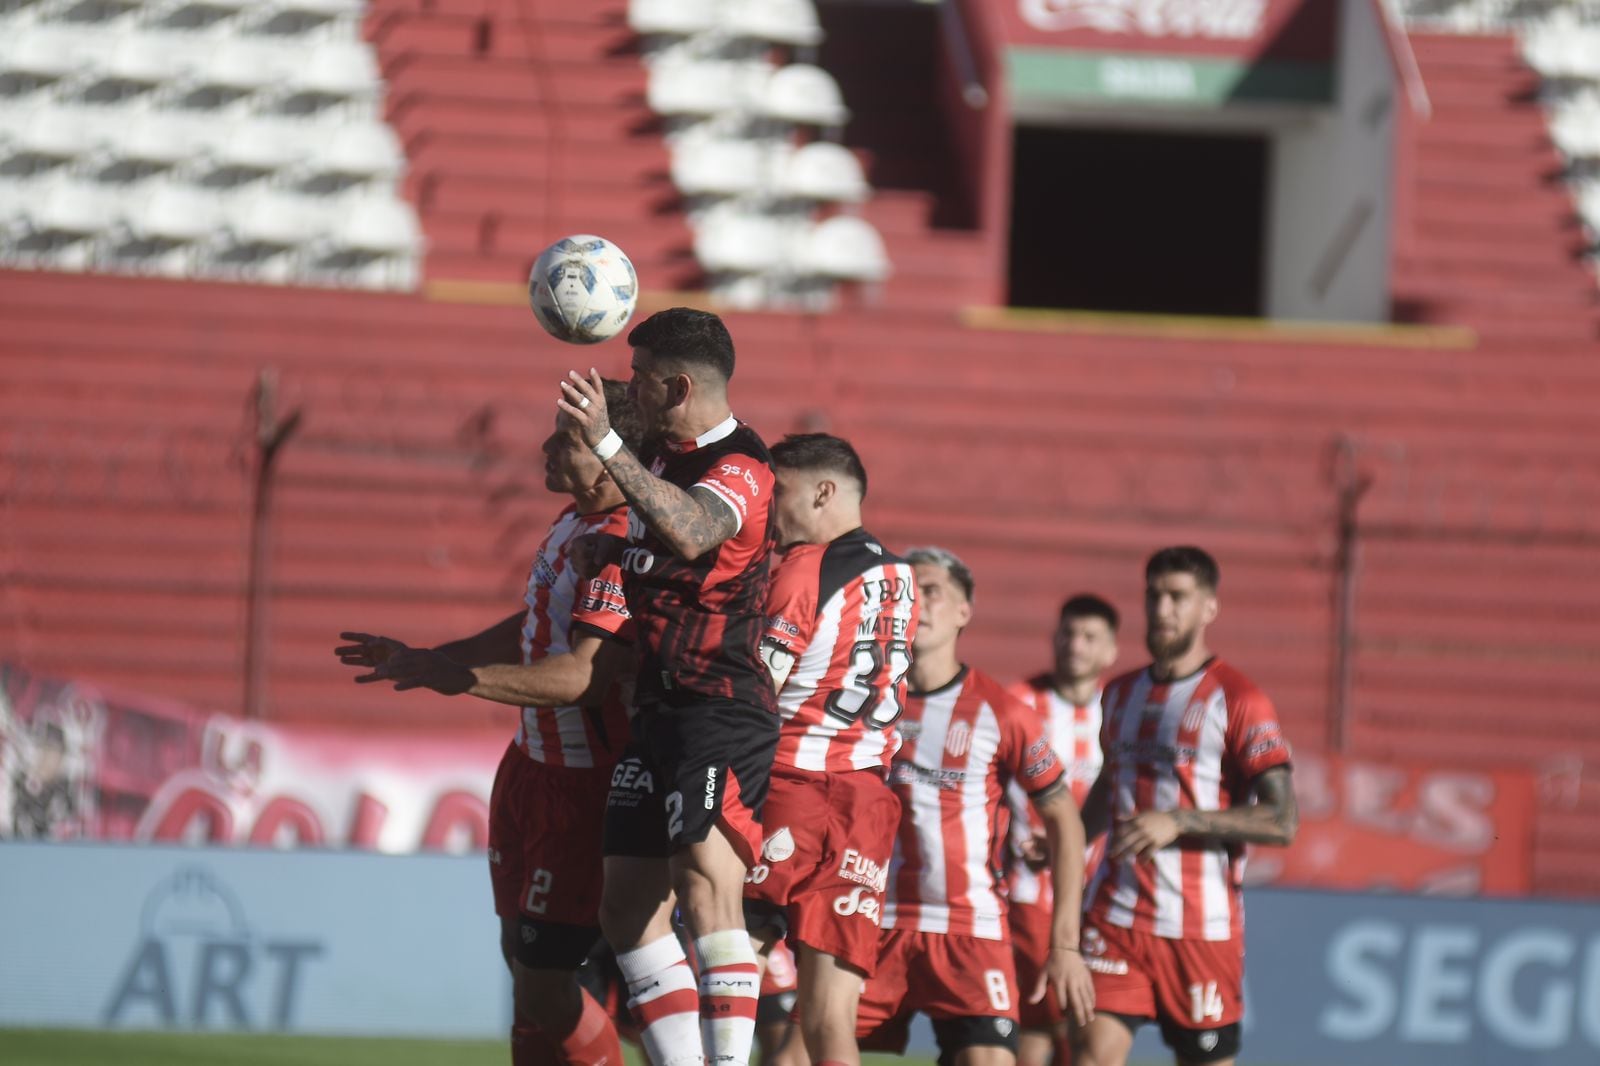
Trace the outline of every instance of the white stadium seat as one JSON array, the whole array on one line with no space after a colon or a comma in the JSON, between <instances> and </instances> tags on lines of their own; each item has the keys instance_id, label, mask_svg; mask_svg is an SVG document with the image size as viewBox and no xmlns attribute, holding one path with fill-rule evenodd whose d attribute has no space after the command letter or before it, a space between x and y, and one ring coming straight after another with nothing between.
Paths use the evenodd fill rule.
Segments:
<instances>
[{"instance_id":1,"label":"white stadium seat","mask_svg":"<svg viewBox=\"0 0 1600 1066\"><path fill-rule=\"evenodd\" d=\"M676 59L651 66L646 96L651 110L663 116L692 116L704 117L741 111L750 99L752 87L762 82L769 76L770 66L739 61Z\"/></svg>"},{"instance_id":2,"label":"white stadium seat","mask_svg":"<svg viewBox=\"0 0 1600 1066\"><path fill-rule=\"evenodd\" d=\"M329 105L375 98L381 80L375 56L370 46L359 42L327 42L317 46L287 70L283 96L278 107L285 112L299 114L314 113Z\"/></svg>"},{"instance_id":3,"label":"white stadium seat","mask_svg":"<svg viewBox=\"0 0 1600 1066\"><path fill-rule=\"evenodd\" d=\"M847 281L881 281L890 274L890 265L881 236L868 222L852 216L837 216L817 224L801 238L796 259L796 267L800 273Z\"/></svg>"},{"instance_id":4,"label":"white stadium seat","mask_svg":"<svg viewBox=\"0 0 1600 1066\"><path fill-rule=\"evenodd\" d=\"M58 26L18 27L0 49L0 85L8 96L29 91L41 85L56 82L82 70L90 60L90 45L83 36Z\"/></svg>"},{"instance_id":5,"label":"white stadium seat","mask_svg":"<svg viewBox=\"0 0 1600 1066\"><path fill-rule=\"evenodd\" d=\"M630 0L627 15L629 27L636 33L645 36L686 37L712 30L717 24L718 14L716 0Z\"/></svg>"},{"instance_id":6,"label":"white stadium seat","mask_svg":"<svg viewBox=\"0 0 1600 1066\"><path fill-rule=\"evenodd\" d=\"M263 174L270 174L287 168L304 157L307 151L304 135L294 124L274 119L255 119L230 124L221 136L211 141L207 153L214 180L206 184L231 184Z\"/></svg>"},{"instance_id":7,"label":"white stadium seat","mask_svg":"<svg viewBox=\"0 0 1600 1066\"><path fill-rule=\"evenodd\" d=\"M761 114L769 118L799 124L829 127L843 125L849 116L837 83L824 69L808 64L791 64L775 70L761 88L758 105Z\"/></svg>"},{"instance_id":8,"label":"white stadium seat","mask_svg":"<svg viewBox=\"0 0 1600 1066\"><path fill-rule=\"evenodd\" d=\"M791 46L810 47L821 43L824 35L812 0L727 0L723 10L722 28L730 34Z\"/></svg>"},{"instance_id":9,"label":"white stadium seat","mask_svg":"<svg viewBox=\"0 0 1600 1066\"><path fill-rule=\"evenodd\" d=\"M707 212L697 226L694 241L695 254L702 267L709 273L762 273L776 269L783 263L789 234L783 223L770 215L752 213L733 208L727 210L717 209Z\"/></svg>"},{"instance_id":10,"label":"white stadium seat","mask_svg":"<svg viewBox=\"0 0 1600 1066\"><path fill-rule=\"evenodd\" d=\"M306 134L312 153L303 163L309 179L307 189L332 191L353 181L390 180L397 179L404 170L404 153L396 135L388 125L373 120L330 129L326 135Z\"/></svg>"},{"instance_id":11,"label":"white stadium seat","mask_svg":"<svg viewBox=\"0 0 1600 1066\"><path fill-rule=\"evenodd\" d=\"M673 146L671 172L674 185L685 197L750 195L760 192L766 185L768 166L768 151L762 143L751 140L693 138Z\"/></svg>"},{"instance_id":12,"label":"white stadium seat","mask_svg":"<svg viewBox=\"0 0 1600 1066\"><path fill-rule=\"evenodd\" d=\"M409 206L390 198L364 198L357 201L351 208L338 214L336 226L330 236L332 247L340 251L384 255L414 252L420 243L420 229L414 213Z\"/></svg>"},{"instance_id":13,"label":"white stadium seat","mask_svg":"<svg viewBox=\"0 0 1600 1066\"><path fill-rule=\"evenodd\" d=\"M199 57L191 44L178 34L130 33L119 36L112 48L101 57L91 73L85 76L78 91L83 100L103 103L118 102L166 83L179 81L198 63Z\"/></svg>"},{"instance_id":14,"label":"white stadium seat","mask_svg":"<svg viewBox=\"0 0 1600 1066\"><path fill-rule=\"evenodd\" d=\"M0 129L0 159L4 160L3 168L7 174L29 174L87 156L93 152L99 143L100 128L93 118L75 109L47 105L7 109L6 122Z\"/></svg>"},{"instance_id":15,"label":"white stadium seat","mask_svg":"<svg viewBox=\"0 0 1600 1066\"><path fill-rule=\"evenodd\" d=\"M778 178L777 190L780 195L798 199L831 202L859 203L869 199L871 191L860 163L855 154L840 145L820 141L806 144L789 156Z\"/></svg>"},{"instance_id":16,"label":"white stadium seat","mask_svg":"<svg viewBox=\"0 0 1600 1066\"><path fill-rule=\"evenodd\" d=\"M279 84L288 76L293 57L284 55L281 49L262 41L242 38L225 38L204 49L199 65L185 91L182 102L185 106L197 108L224 106L239 98Z\"/></svg>"}]
</instances>

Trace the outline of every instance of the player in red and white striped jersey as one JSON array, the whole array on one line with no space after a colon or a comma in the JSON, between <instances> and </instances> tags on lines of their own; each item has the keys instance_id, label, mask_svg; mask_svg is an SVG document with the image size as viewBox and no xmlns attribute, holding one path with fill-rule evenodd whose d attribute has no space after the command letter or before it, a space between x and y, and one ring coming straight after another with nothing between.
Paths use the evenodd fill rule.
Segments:
<instances>
[{"instance_id":1,"label":"player in red and white striped jersey","mask_svg":"<svg viewBox=\"0 0 1600 1066\"><path fill-rule=\"evenodd\" d=\"M868 478L856 451L841 438L818 433L790 436L772 448L776 490L772 506L780 543L787 547L771 583L762 653L777 684L782 725L764 814L762 856L747 878L745 893L748 925L765 953L786 934L798 953L800 1035L812 1062L824 1065L860 1062L854 1034L861 981L876 965L884 889L901 806L886 781L889 760L900 743L894 727L902 708L918 613L913 570L862 528L861 508Z\"/></svg>"},{"instance_id":2,"label":"player in red and white striped jersey","mask_svg":"<svg viewBox=\"0 0 1600 1066\"><path fill-rule=\"evenodd\" d=\"M396 641L359 633L342 634L356 643L337 649L344 662L373 669L357 681L393 681L397 689L427 687L448 694L466 693L521 708L519 727L496 775L491 802L490 859L496 909L502 921L502 950L512 971L518 1018L512 1032L512 1064L621 1062L617 1034L604 1009L576 985L575 973L597 938L602 862L599 844L612 771L628 738L628 723L617 686L606 680L620 672L629 622L616 566L590 580L580 580L569 549L587 533L625 533L628 524L621 494L565 414L558 416L556 429L544 443L546 488L572 497L541 543L530 570L524 610L472 638L429 649L412 649ZM605 383L630 437L640 436L620 382Z\"/></svg>"},{"instance_id":3,"label":"player in red and white striped jersey","mask_svg":"<svg viewBox=\"0 0 1600 1066\"><path fill-rule=\"evenodd\" d=\"M919 1010L931 1016L944 1060L965 1066L1010 1064L1014 1058L1019 999L997 868L1001 849L1001 803L1008 780L1018 780L1044 821L1058 889L1048 964L1030 994L1035 1001L1053 993L1084 1024L1093 1011L1092 985L1078 948L1084 837L1078 811L1062 778L1063 769L1036 716L1008 695L997 682L959 661L957 637L972 617L973 579L965 564L944 549L924 548L906 554L914 568L921 611L901 732L905 742L893 762L891 780L904 808L893 859L878 968L862 995L857 1026L865 1048L903 1051L910 1015Z\"/></svg>"},{"instance_id":4,"label":"player in red and white striped jersey","mask_svg":"<svg viewBox=\"0 0 1600 1066\"><path fill-rule=\"evenodd\" d=\"M1115 818L1106 856L1091 885L1082 946L1094 977L1099 1014L1076 1038L1078 1066L1124 1066L1138 1024L1155 1019L1179 1064L1232 1063L1239 1046L1243 969L1242 876L1245 844L1287 846L1298 825L1287 746L1270 700L1246 677L1211 654L1204 632L1218 612L1216 561L1201 549L1185 546L1160 550L1147 562L1145 606L1151 666L1115 679L1104 690L1102 739L1105 764L1084 809L1090 831Z\"/></svg>"},{"instance_id":5,"label":"player in red and white striped jersey","mask_svg":"<svg viewBox=\"0 0 1600 1066\"><path fill-rule=\"evenodd\" d=\"M1011 686L1007 691L1030 707L1044 724L1045 735L1064 763L1067 782L1080 808L1100 770L1101 678L1116 660L1118 616L1114 607L1099 596L1079 593L1063 603L1053 640L1054 662L1051 670ZM1006 793L1011 820L1010 845L1007 858L1008 918L1020 985L1030 988L1047 962L1053 891L1044 849L1044 825L1029 805L1025 792L1014 781ZM1062 1009L1048 997L1038 1004L1022 1004L1018 1060L1021 1066L1047 1066L1054 1055L1059 1065L1070 1061L1067 1027ZM1091 841L1085 863L1091 875L1098 858L1098 841Z\"/></svg>"}]
</instances>

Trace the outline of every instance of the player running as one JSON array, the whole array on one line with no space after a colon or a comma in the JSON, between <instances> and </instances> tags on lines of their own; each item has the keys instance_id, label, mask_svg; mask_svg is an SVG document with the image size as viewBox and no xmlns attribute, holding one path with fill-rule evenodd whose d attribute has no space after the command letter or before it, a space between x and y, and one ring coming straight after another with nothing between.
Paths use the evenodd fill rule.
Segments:
<instances>
[{"instance_id":1,"label":"player running","mask_svg":"<svg viewBox=\"0 0 1600 1066\"><path fill-rule=\"evenodd\" d=\"M559 407L583 427L584 437L631 505L626 541L608 537L601 550L619 553L625 595L641 645L632 743L614 775L605 828L605 885L600 918L625 980L647 1054L657 1066L746 1063L753 1040L759 983L756 955L744 927L742 900L745 875L761 849L760 816L779 730L772 682L758 652L768 588L773 477L765 444L731 414L726 390L734 369L734 346L720 318L707 312L678 308L657 313L632 330L632 396L651 440L638 458L612 430L598 372L563 380ZM676 893L700 969L698 986L670 923Z\"/></svg>"},{"instance_id":2,"label":"player running","mask_svg":"<svg viewBox=\"0 0 1600 1066\"><path fill-rule=\"evenodd\" d=\"M1243 967L1242 879L1245 843L1286 846L1293 841L1298 818L1290 771L1290 752L1270 700L1243 675L1211 654L1205 631L1218 614L1218 564L1196 547L1174 547L1155 552L1146 565L1146 643L1154 661L1147 668L1115 678L1104 690L1102 740L1106 762L1084 810L1090 831L1115 816L1107 855L1092 883L1082 945L1093 977L1099 1013L1074 1039L1077 1066L1124 1066L1138 1024L1154 1019L1179 1064L1232 1063L1240 1045Z\"/></svg>"},{"instance_id":3,"label":"player running","mask_svg":"<svg viewBox=\"0 0 1600 1066\"><path fill-rule=\"evenodd\" d=\"M603 865L599 846L611 774L627 738L627 716L614 685L602 680L618 673L628 619L616 566L590 580L580 578L570 550L587 534L626 532L624 498L567 415L557 414L555 430L544 443L546 489L572 496L538 548L527 584L526 608L476 636L429 649L415 649L385 637L343 632L351 644L335 649L344 663L372 669L357 682L393 681L397 690L426 687L448 694L465 693L522 708L519 728L498 769L490 801L490 870L504 956L512 971L516 1018L511 1037L513 1066L558 1062L596 1066L621 1064L619 1037L606 1012L574 979L579 967L599 937L598 905ZM604 382L615 427L637 442L640 427L620 382Z\"/></svg>"},{"instance_id":4,"label":"player running","mask_svg":"<svg viewBox=\"0 0 1600 1066\"><path fill-rule=\"evenodd\" d=\"M1063 777L1063 767L1034 716L988 676L961 663L957 650L959 634L972 618L973 576L950 551L925 547L906 553L915 571L920 611L905 711L899 726L905 743L894 759L890 779L904 807L893 862L878 965L861 998L857 1030L865 1049L904 1052L910 1015L919 1010L931 1016L943 1060L959 1066L998 1066L1014 1061L1019 997L998 877L1000 804L1008 780L1018 780L1044 823L1057 891L1047 961L1029 997L1033 1002L1053 994L1082 1025L1093 1015L1093 988L1078 947L1084 855L1083 826Z\"/></svg>"},{"instance_id":5,"label":"player running","mask_svg":"<svg viewBox=\"0 0 1600 1066\"><path fill-rule=\"evenodd\" d=\"M1118 613L1109 602L1092 594L1078 594L1063 603L1053 640L1054 658L1052 670L1011 686L1007 691L1030 707L1042 722L1046 738L1065 764L1064 777L1080 809L1100 771L1101 678L1116 660ZM1014 781L1006 792L1011 818L1011 846L1007 862L1008 918L1020 986L1032 988L1048 959L1053 897L1043 823L1031 809L1024 790ZM1048 1066L1053 1054L1059 1065L1070 1061L1067 1026L1062 1008L1051 996L1039 1002L1020 1005L1019 1066ZM1091 841L1086 861L1090 875L1098 859L1097 842Z\"/></svg>"},{"instance_id":6,"label":"player running","mask_svg":"<svg viewBox=\"0 0 1600 1066\"><path fill-rule=\"evenodd\" d=\"M876 966L883 898L901 805L885 778L899 742L894 723L900 717L918 613L913 569L862 528L861 506L868 482L855 449L838 437L819 433L788 436L771 450L777 488L773 509L780 543L787 546L773 579L762 651L779 689L778 702L783 723L763 822L765 837L761 862L751 872L745 891L751 931L767 953L786 933L797 954L799 1034L812 1061L827 1064L857 1064L856 1011L862 980Z\"/></svg>"}]
</instances>

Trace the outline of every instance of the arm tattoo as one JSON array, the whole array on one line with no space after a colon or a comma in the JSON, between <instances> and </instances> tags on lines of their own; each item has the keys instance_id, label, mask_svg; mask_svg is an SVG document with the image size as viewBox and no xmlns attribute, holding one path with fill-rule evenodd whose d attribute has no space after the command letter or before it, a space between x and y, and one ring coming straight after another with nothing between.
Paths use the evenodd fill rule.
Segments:
<instances>
[{"instance_id":1,"label":"arm tattoo","mask_svg":"<svg viewBox=\"0 0 1600 1066\"><path fill-rule=\"evenodd\" d=\"M687 491L650 473L626 447L605 462L606 469L640 519L681 559L693 561L731 537L738 531L738 520L728 505L711 490L698 486Z\"/></svg>"},{"instance_id":2,"label":"arm tattoo","mask_svg":"<svg viewBox=\"0 0 1600 1066\"><path fill-rule=\"evenodd\" d=\"M1236 842L1286 846L1292 842L1298 826L1298 815L1289 766L1278 766L1263 772L1252 784L1255 802L1236 806L1225 810L1203 810L1185 809L1172 812L1182 835L1224 842Z\"/></svg>"}]
</instances>

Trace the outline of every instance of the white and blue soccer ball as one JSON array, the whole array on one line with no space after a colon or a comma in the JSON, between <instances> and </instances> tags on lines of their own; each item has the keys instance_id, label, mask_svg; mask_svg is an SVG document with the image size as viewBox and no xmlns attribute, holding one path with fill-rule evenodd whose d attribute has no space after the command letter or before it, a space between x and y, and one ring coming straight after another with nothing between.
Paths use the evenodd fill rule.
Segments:
<instances>
[{"instance_id":1,"label":"white and blue soccer ball","mask_svg":"<svg viewBox=\"0 0 1600 1066\"><path fill-rule=\"evenodd\" d=\"M624 329L635 309L638 292L637 273L626 255L613 243L598 236L583 234L559 239L540 254L531 271L529 286L530 304L541 326L556 339L575 344L593 344L609 339Z\"/></svg>"}]
</instances>

